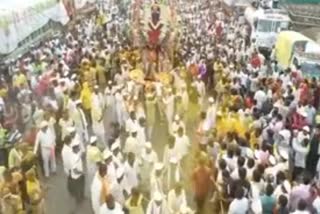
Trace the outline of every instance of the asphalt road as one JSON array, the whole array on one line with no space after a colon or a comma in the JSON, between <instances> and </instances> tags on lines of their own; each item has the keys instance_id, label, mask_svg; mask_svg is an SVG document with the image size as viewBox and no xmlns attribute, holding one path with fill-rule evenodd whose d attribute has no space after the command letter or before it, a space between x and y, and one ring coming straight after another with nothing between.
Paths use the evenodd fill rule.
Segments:
<instances>
[{"instance_id":1,"label":"asphalt road","mask_svg":"<svg viewBox=\"0 0 320 214\"><path fill-rule=\"evenodd\" d=\"M48 214L70 214L74 211L78 214L91 214L90 200L90 196L87 191L86 199L81 206L77 207L67 191L66 184L67 179L63 172L62 164L61 160L58 160L58 169L57 174L44 181L48 189L46 200L46 209ZM184 169L186 177L183 182L185 189L187 193L187 198L189 206L194 207L193 198L190 182L191 172L194 167L194 161L193 161L196 144L192 139L195 132L195 126L197 122L199 113L200 113L199 108L195 105L191 105L186 119L187 120L186 127L188 135L191 139L192 147L187 159L187 163ZM158 122L156 126L152 142L155 151L157 152L160 159L161 160L163 156L164 145L166 144L167 140L167 128L165 124ZM212 208L207 208L205 213L212 213Z\"/></svg>"}]
</instances>

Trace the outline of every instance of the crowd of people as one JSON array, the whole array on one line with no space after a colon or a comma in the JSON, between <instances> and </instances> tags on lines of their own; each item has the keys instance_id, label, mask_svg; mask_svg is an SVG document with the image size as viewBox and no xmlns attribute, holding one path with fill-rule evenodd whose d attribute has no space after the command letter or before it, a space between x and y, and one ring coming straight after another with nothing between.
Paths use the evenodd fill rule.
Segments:
<instances>
[{"instance_id":1,"label":"crowd of people","mask_svg":"<svg viewBox=\"0 0 320 214\"><path fill-rule=\"evenodd\" d=\"M35 47L31 47L28 53L7 63L7 69L0 79L1 141L1 179L0 183L1 213L8 214L27 213L44 214L47 189L46 184L57 172L57 159L61 157L68 191L75 202L73 213L78 213L80 205L87 198L94 214L120 213L141 214L180 214L203 213L255 214L320 213L319 156L320 125L319 104L320 85L317 79L305 79L299 68L284 70L278 67L273 54L267 58L260 53L250 39L250 29L237 12L225 8L221 2L201 0L199 1L177 1L169 5L175 5L179 28L170 71L161 71L172 77L169 82L156 79L141 80L133 77L132 71L144 70L145 58L141 56L141 47L133 46L130 30L130 21L134 7L144 8L144 4L133 3L130 7L122 5L111 7L109 19L95 13L82 20L63 36L46 41Z\"/></svg>"}]
</instances>

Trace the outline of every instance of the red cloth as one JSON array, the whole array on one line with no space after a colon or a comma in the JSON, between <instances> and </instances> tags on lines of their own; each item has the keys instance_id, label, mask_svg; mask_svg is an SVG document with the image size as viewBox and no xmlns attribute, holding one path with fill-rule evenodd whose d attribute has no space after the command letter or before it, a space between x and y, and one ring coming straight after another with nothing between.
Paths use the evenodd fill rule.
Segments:
<instances>
[{"instance_id":1,"label":"red cloth","mask_svg":"<svg viewBox=\"0 0 320 214\"><path fill-rule=\"evenodd\" d=\"M27 132L24 133L23 140L25 142L32 145L34 144L36 138L37 130L36 128L32 128L32 129L27 131Z\"/></svg>"},{"instance_id":2,"label":"red cloth","mask_svg":"<svg viewBox=\"0 0 320 214\"><path fill-rule=\"evenodd\" d=\"M307 85L308 84L302 83L301 83L300 87L301 91L300 96L300 101L303 103L307 102L309 98L309 89Z\"/></svg>"},{"instance_id":3,"label":"red cloth","mask_svg":"<svg viewBox=\"0 0 320 214\"><path fill-rule=\"evenodd\" d=\"M194 189L196 197L203 198L201 197L206 197L208 193L210 190L211 183L212 183L211 179L212 173L210 169L210 168L203 166L195 169L192 176L194 184L195 189Z\"/></svg>"},{"instance_id":4,"label":"red cloth","mask_svg":"<svg viewBox=\"0 0 320 214\"><path fill-rule=\"evenodd\" d=\"M198 65L196 64L192 64L189 66L189 70L193 76L198 76L199 72Z\"/></svg>"},{"instance_id":5,"label":"red cloth","mask_svg":"<svg viewBox=\"0 0 320 214\"><path fill-rule=\"evenodd\" d=\"M251 58L250 63L253 68L257 68L261 67L261 61L258 55L257 54Z\"/></svg>"},{"instance_id":6,"label":"red cloth","mask_svg":"<svg viewBox=\"0 0 320 214\"><path fill-rule=\"evenodd\" d=\"M215 30L217 37L221 37L222 31L223 31L222 24L220 23L216 26Z\"/></svg>"},{"instance_id":7,"label":"red cloth","mask_svg":"<svg viewBox=\"0 0 320 214\"><path fill-rule=\"evenodd\" d=\"M153 25L149 24L150 30L148 33L149 39L149 43L152 45L157 45L159 41L160 33L161 35L162 24L161 24L155 28L154 27Z\"/></svg>"},{"instance_id":8,"label":"red cloth","mask_svg":"<svg viewBox=\"0 0 320 214\"><path fill-rule=\"evenodd\" d=\"M291 123L292 125L292 129L296 129L301 130L304 126L308 125L306 119L307 118L305 118L296 112L292 115Z\"/></svg>"},{"instance_id":9,"label":"red cloth","mask_svg":"<svg viewBox=\"0 0 320 214\"><path fill-rule=\"evenodd\" d=\"M252 99L250 97L246 97L245 100L245 104L246 108L252 109L251 108L253 105Z\"/></svg>"}]
</instances>

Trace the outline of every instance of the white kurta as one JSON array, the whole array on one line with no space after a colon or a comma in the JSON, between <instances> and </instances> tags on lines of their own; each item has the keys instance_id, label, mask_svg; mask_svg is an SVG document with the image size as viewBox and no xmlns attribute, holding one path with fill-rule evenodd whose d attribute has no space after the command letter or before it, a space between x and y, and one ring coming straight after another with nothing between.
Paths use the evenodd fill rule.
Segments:
<instances>
[{"instance_id":1,"label":"white kurta","mask_svg":"<svg viewBox=\"0 0 320 214\"><path fill-rule=\"evenodd\" d=\"M205 126L205 130L209 130L213 128L215 126L216 118L216 106L217 105L213 104L209 106L206 113L205 125L203 126Z\"/></svg>"},{"instance_id":2,"label":"white kurta","mask_svg":"<svg viewBox=\"0 0 320 214\"><path fill-rule=\"evenodd\" d=\"M169 212L167 202L164 200L163 200L161 205L159 206L157 206L155 202L153 200L151 201L150 201L147 207L146 214L168 214Z\"/></svg>"},{"instance_id":3,"label":"white kurta","mask_svg":"<svg viewBox=\"0 0 320 214\"><path fill-rule=\"evenodd\" d=\"M199 105L202 106L203 106L205 95L206 94L205 85L203 81L198 81L194 82L194 87L195 87L197 91L199 96L198 101Z\"/></svg>"},{"instance_id":4,"label":"white kurta","mask_svg":"<svg viewBox=\"0 0 320 214\"><path fill-rule=\"evenodd\" d=\"M137 139L139 143L140 149L138 150L143 151L144 146L145 148L146 138L146 132L145 127L143 127L139 125L138 127L137 138Z\"/></svg>"},{"instance_id":5,"label":"white kurta","mask_svg":"<svg viewBox=\"0 0 320 214\"><path fill-rule=\"evenodd\" d=\"M181 171L180 164L171 164L173 163L169 164L166 172L167 174L167 190L174 188L174 185L178 182L180 182L181 178Z\"/></svg>"},{"instance_id":6,"label":"white kurta","mask_svg":"<svg viewBox=\"0 0 320 214\"><path fill-rule=\"evenodd\" d=\"M101 206L99 210L99 214L124 214L123 209L121 205L119 203L115 202L115 206L113 210L110 210L107 206L105 202L102 206Z\"/></svg>"},{"instance_id":7,"label":"white kurta","mask_svg":"<svg viewBox=\"0 0 320 214\"><path fill-rule=\"evenodd\" d=\"M141 151L141 147L137 139L138 138L135 138L131 136L129 136L125 142L124 151L124 153L130 153L130 152L135 154L137 158L138 157L141 155L139 155Z\"/></svg>"},{"instance_id":8,"label":"white kurta","mask_svg":"<svg viewBox=\"0 0 320 214\"><path fill-rule=\"evenodd\" d=\"M116 181L116 167L114 162L113 161L111 162L107 165L107 176L108 180L112 183Z\"/></svg>"},{"instance_id":9,"label":"white kurta","mask_svg":"<svg viewBox=\"0 0 320 214\"><path fill-rule=\"evenodd\" d=\"M72 113L72 119L74 120L77 134L78 134L81 139L81 142L86 142L89 140L88 131L88 123L87 123L85 115L82 109L80 108L75 108L75 109Z\"/></svg>"},{"instance_id":10,"label":"white kurta","mask_svg":"<svg viewBox=\"0 0 320 214\"><path fill-rule=\"evenodd\" d=\"M94 212L94 214L99 214L99 212L101 204L101 199L102 183L98 174L97 173L94 177L93 181L91 185L91 200L92 208Z\"/></svg>"},{"instance_id":11,"label":"white kurta","mask_svg":"<svg viewBox=\"0 0 320 214\"><path fill-rule=\"evenodd\" d=\"M163 99L163 103L165 104L165 112L168 124L171 124L173 119L174 113L174 104L175 102L174 95L170 95Z\"/></svg>"},{"instance_id":12,"label":"white kurta","mask_svg":"<svg viewBox=\"0 0 320 214\"><path fill-rule=\"evenodd\" d=\"M122 179L120 182L120 183L117 181L113 183L112 182L111 189L111 193L114 197L114 198L119 204L124 205L125 203L125 197L124 192L125 190L126 194L130 195L131 189L130 191L128 184L127 179L124 175Z\"/></svg>"},{"instance_id":13,"label":"white kurta","mask_svg":"<svg viewBox=\"0 0 320 214\"><path fill-rule=\"evenodd\" d=\"M125 162L124 167L125 174L127 181L127 189L130 190L130 194L132 189L132 188L137 187L139 183L139 177L138 179L139 172L137 162L134 163L132 167L128 162Z\"/></svg>"},{"instance_id":14,"label":"white kurta","mask_svg":"<svg viewBox=\"0 0 320 214\"><path fill-rule=\"evenodd\" d=\"M97 94L93 94L92 97L92 106L91 110L92 126L93 133L98 137L98 141L101 143L102 141L104 144L105 140L105 136L104 119L103 121L104 115L104 103L102 98Z\"/></svg>"},{"instance_id":15,"label":"white kurta","mask_svg":"<svg viewBox=\"0 0 320 214\"><path fill-rule=\"evenodd\" d=\"M74 122L70 117L68 120L64 120L62 117L59 121L59 125L61 129L61 140L63 141L68 134L67 129L68 127L72 127L74 126Z\"/></svg>"},{"instance_id":16,"label":"white kurta","mask_svg":"<svg viewBox=\"0 0 320 214\"><path fill-rule=\"evenodd\" d=\"M163 175L158 176L157 177L153 171L150 178L150 197L152 197L155 192L159 192L163 194L164 194L164 179Z\"/></svg>"},{"instance_id":17,"label":"white kurta","mask_svg":"<svg viewBox=\"0 0 320 214\"><path fill-rule=\"evenodd\" d=\"M168 196L168 202L169 214L175 214L179 213L180 208L181 206L185 206L187 205L186 200L186 195L184 190L183 189L180 195L176 195L176 193L174 189L173 189L169 191Z\"/></svg>"},{"instance_id":18,"label":"white kurta","mask_svg":"<svg viewBox=\"0 0 320 214\"><path fill-rule=\"evenodd\" d=\"M185 135L181 136L183 137L176 136L175 145L175 153L179 161L187 155L190 147L190 142L189 138Z\"/></svg>"}]
</instances>

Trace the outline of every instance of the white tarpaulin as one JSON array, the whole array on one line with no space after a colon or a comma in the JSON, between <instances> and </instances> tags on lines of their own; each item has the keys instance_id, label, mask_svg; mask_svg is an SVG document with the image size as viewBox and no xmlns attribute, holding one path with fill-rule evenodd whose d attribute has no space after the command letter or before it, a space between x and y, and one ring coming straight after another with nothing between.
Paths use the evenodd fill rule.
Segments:
<instances>
[{"instance_id":1,"label":"white tarpaulin","mask_svg":"<svg viewBox=\"0 0 320 214\"><path fill-rule=\"evenodd\" d=\"M74 1L75 5L75 8L78 9L82 9L86 4L90 3L94 3L97 1L95 0L76 0Z\"/></svg>"},{"instance_id":2,"label":"white tarpaulin","mask_svg":"<svg viewBox=\"0 0 320 214\"><path fill-rule=\"evenodd\" d=\"M229 6L243 7L250 6L251 2L250 0L224 0L224 3Z\"/></svg>"},{"instance_id":3,"label":"white tarpaulin","mask_svg":"<svg viewBox=\"0 0 320 214\"><path fill-rule=\"evenodd\" d=\"M3 54L9 53L16 49L19 43L35 31L41 28L51 20L58 22L64 25L69 21L69 16L68 18L67 12L61 0L59 3L55 0L1 0L0 9L0 53Z\"/></svg>"}]
</instances>

